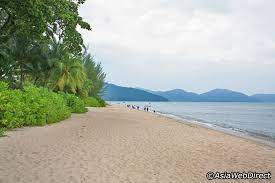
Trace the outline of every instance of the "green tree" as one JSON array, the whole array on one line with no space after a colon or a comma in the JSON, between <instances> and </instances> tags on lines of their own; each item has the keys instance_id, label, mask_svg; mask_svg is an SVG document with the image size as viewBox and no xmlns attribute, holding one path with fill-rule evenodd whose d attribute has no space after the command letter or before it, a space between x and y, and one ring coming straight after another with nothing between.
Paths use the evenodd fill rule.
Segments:
<instances>
[{"instance_id":1,"label":"green tree","mask_svg":"<svg viewBox=\"0 0 275 183\"><path fill-rule=\"evenodd\" d=\"M33 44L31 44L29 40L22 38L18 38L16 39L10 39L8 43L5 45L7 45L7 49L6 50L8 54L6 57L8 64L5 69L9 68L11 70L5 71L7 72L11 72L9 73L13 75L13 79L14 83L12 84L18 84L17 88L18 87L23 88L23 84L25 79L26 73L26 67L28 63L32 56L31 51L33 48ZM8 73L6 73L6 74L10 74Z\"/></svg>"},{"instance_id":2,"label":"green tree","mask_svg":"<svg viewBox=\"0 0 275 183\"><path fill-rule=\"evenodd\" d=\"M55 55L54 48L49 46L54 42L58 43L63 50L73 55L81 55L82 51L84 47L81 35L77 30L77 26L91 31L90 25L82 19L78 12L79 6L85 2L85 0L5 0L1 0L0 7L0 59L1 63L0 76L1 80L7 80L11 83L15 83L15 86L23 88L23 84L26 79L33 79L37 83L44 85L48 82L45 78L49 78L49 74L55 62L61 59ZM44 79L43 83L41 79L42 75Z\"/></svg>"},{"instance_id":3,"label":"green tree","mask_svg":"<svg viewBox=\"0 0 275 183\"><path fill-rule=\"evenodd\" d=\"M33 48L32 53L31 51L32 56L30 61L28 65L28 73L32 82L36 85L42 86L45 87L49 82L50 77L52 72L55 67L56 63L61 61L66 54L67 54L63 47L63 45L59 43L54 39L48 44L49 43L40 44Z\"/></svg>"},{"instance_id":4,"label":"green tree","mask_svg":"<svg viewBox=\"0 0 275 183\"><path fill-rule=\"evenodd\" d=\"M64 56L64 58L60 61L55 63L54 67L52 71L51 76L50 86L53 90L58 91L62 91L75 94L81 94L86 78L86 74L85 73L84 68L78 57L73 57L68 54Z\"/></svg>"},{"instance_id":5,"label":"green tree","mask_svg":"<svg viewBox=\"0 0 275 183\"><path fill-rule=\"evenodd\" d=\"M5 44L0 44L2 48L0 52L1 70L0 68L1 76L1 80L9 81L9 83L16 87L23 88L24 80L32 81L33 77L35 81L34 83L37 84L36 81L41 78L42 75L49 70L49 67L52 66L54 61L53 58L58 58L54 55L53 57L52 55L54 51L49 48L54 48L48 44L43 44L35 42L31 42L30 40L23 38L12 38Z\"/></svg>"},{"instance_id":6,"label":"green tree","mask_svg":"<svg viewBox=\"0 0 275 183\"><path fill-rule=\"evenodd\" d=\"M1 0L0 7L0 43L5 43L12 37L19 37L24 38L31 41L48 41L56 37L61 42L65 45L66 49L68 49L71 53L80 54L84 47L83 42L81 35L77 30L77 26L88 30L92 30L89 24L83 20L81 16L79 16L78 10L81 4L85 3L85 0L19 0Z\"/></svg>"},{"instance_id":7,"label":"green tree","mask_svg":"<svg viewBox=\"0 0 275 183\"><path fill-rule=\"evenodd\" d=\"M83 60L82 58L83 66L84 66L87 77L90 80L91 84L91 85L88 92L89 96L98 97L100 94L104 86L106 75L103 71L103 69L100 63L96 63L93 56L85 51L85 52L83 55Z\"/></svg>"},{"instance_id":8,"label":"green tree","mask_svg":"<svg viewBox=\"0 0 275 183\"><path fill-rule=\"evenodd\" d=\"M14 61L11 56L11 51L8 45L9 44L0 44L0 80L5 81L12 81L13 76L12 72L13 72L14 65Z\"/></svg>"}]
</instances>

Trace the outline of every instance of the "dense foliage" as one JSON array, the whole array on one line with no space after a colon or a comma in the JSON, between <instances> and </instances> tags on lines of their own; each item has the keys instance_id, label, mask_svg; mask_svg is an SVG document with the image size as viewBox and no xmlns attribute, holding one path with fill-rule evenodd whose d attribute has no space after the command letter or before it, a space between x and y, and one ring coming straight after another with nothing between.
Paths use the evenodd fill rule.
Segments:
<instances>
[{"instance_id":1,"label":"dense foliage","mask_svg":"<svg viewBox=\"0 0 275 183\"><path fill-rule=\"evenodd\" d=\"M100 97L96 97L96 99L100 105L100 107L106 107L107 103Z\"/></svg>"},{"instance_id":2,"label":"dense foliage","mask_svg":"<svg viewBox=\"0 0 275 183\"><path fill-rule=\"evenodd\" d=\"M61 0L57 1L53 0L34 0L12 0L2 0L0 6L0 80L8 82L14 88L19 88L23 89L25 83L30 82L38 86L47 87L55 91L63 91L85 97L91 96L95 97L99 96L104 84L105 74L102 70L102 66L96 63L85 47L81 35L78 31L78 27L91 30L91 26L80 17L78 9L86 0Z\"/></svg>"},{"instance_id":3,"label":"dense foliage","mask_svg":"<svg viewBox=\"0 0 275 183\"><path fill-rule=\"evenodd\" d=\"M42 125L56 122L69 117L72 113L80 113L88 111L85 107L87 98L92 97L97 98L88 104L90 105L98 102L100 107L106 104L100 97L106 76L100 63L96 63L92 56L88 53L83 43L82 35L77 31L81 28L91 30L90 25L82 19L78 12L80 5L84 4L85 0L11 0L1 0L0 7L0 82L0 101L0 136L5 129L15 128L23 126Z\"/></svg>"},{"instance_id":4,"label":"dense foliage","mask_svg":"<svg viewBox=\"0 0 275 183\"><path fill-rule=\"evenodd\" d=\"M82 113L87 112L87 109L85 108L85 104L83 100L80 98L72 94L66 93L61 93L63 96L66 102L67 106L69 106L72 113Z\"/></svg>"},{"instance_id":5,"label":"dense foliage","mask_svg":"<svg viewBox=\"0 0 275 183\"><path fill-rule=\"evenodd\" d=\"M105 107L106 105L105 101L100 98L88 97L86 98L84 98L85 106L90 107Z\"/></svg>"},{"instance_id":6,"label":"dense foliage","mask_svg":"<svg viewBox=\"0 0 275 183\"><path fill-rule=\"evenodd\" d=\"M9 129L16 128L24 126L39 126L54 123L65 119L71 116L71 113L83 113L88 111L86 107L101 107L105 106L105 101L91 97L81 98L73 94L61 92L56 93L46 88L40 87L36 87L32 85L25 86L23 90L15 89L9 89L8 84L0 81L0 136L4 135L3 134L4 130Z\"/></svg>"},{"instance_id":7,"label":"dense foliage","mask_svg":"<svg viewBox=\"0 0 275 183\"><path fill-rule=\"evenodd\" d=\"M48 41L56 37L63 42L70 52L75 53L81 53L83 46L83 41L81 35L77 30L78 25L79 26L84 29L91 30L90 25L82 19L79 15L78 10L81 4L85 3L85 0L34 0L1 0L0 9L0 30L1 34L0 38L0 42L6 42L12 37L19 37L24 38L32 42L41 41Z\"/></svg>"},{"instance_id":8,"label":"dense foliage","mask_svg":"<svg viewBox=\"0 0 275 183\"><path fill-rule=\"evenodd\" d=\"M14 128L25 126L44 125L60 121L69 117L70 117L71 113L70 109L62 95L52 92L45 88L39 88L32 86L27 86L22 90L12 90L4 88L5 84L1 83L2 86L0 92L0 128L5 128L9 129Z\"/></svg>"}]
</instances>

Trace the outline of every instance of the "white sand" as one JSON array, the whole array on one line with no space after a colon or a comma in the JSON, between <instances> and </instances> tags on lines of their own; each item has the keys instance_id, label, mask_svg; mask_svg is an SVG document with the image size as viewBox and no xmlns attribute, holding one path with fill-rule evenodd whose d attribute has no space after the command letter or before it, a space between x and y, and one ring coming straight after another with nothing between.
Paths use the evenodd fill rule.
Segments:
<instances>
[{"instance_id":1,"label":"white sand","mask_svg":"<svg viewBox=\"0 0 275 183\"><path fill-rule=\"evenodd\" d=\"M181 124L172 119L141 111L132 110L118 106L112 106L107 108L91 109L87 114L76 115L63 122L43 127L35 127L19 129L7 133L7 137L0 138L0 183L15 183L19 182L32 183L52 183L87 182L91 183L102 182L133 182L137 183L154 182L161 182L165 183L174 182L208 182L205 176L207 171L252 171L263 172L272 171L274 178L270 182L275 182L275 149L252 141L190 124ZM233 181L215 181L219 182L235 182ZM256 180L253 182L265 182Z\"/></svg>"}]
</instances>

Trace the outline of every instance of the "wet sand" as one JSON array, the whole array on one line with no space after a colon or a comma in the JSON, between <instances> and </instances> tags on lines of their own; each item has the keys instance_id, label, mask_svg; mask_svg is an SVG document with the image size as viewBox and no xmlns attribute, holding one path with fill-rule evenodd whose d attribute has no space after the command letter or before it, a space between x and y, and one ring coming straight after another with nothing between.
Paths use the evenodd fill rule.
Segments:
<instances>
[{"instance_id":1,"label":"wet sand","mask_svg":"<svg viewBox=\"0 0 275 183\"><path fill-rule=\"evenodd\" d=\"M136 183L155 182L180 182L265 182L257 180L221 181L207 181L206 176L207 171L244 171L271 172L275 177L275 149L251 140L234 136L193 124L180 123L176 120L150 113L134 110L121 106L110 106L106 108L91 108L88 113L75 115L71 118L62 122L48 126L24 128L8 132L6 137L0 138L0 183L34 182L45 183L54 183L85 182L89 183L104 182L132 182ZM274 178L266 182L275 182Z\"/></svg>"}]
</instances>

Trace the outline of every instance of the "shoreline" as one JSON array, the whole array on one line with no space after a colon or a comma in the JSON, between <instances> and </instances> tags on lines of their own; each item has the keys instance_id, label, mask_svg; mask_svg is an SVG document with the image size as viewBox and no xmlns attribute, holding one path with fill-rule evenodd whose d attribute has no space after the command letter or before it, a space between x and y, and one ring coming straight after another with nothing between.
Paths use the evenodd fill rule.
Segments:
<instances>
[{"instance_id":1,"label":"shoreline","mask_svg":"<svg viewBox=\"0 0 275 183\"><path fill-rule=\"evenodd\" d=\"M172 114L162 113L158 111L155 113L154 113L150 111L151 113L169 118L169 119L173 119L179 122L179 123L192 124L197 125L204 128L217 131L234 136L250 140L255 142L275 148L275 140L271 138L262 136L260 135L254 135L249 132L244 132L235 130L230 128L226 128L208 123L204 123L196 120L191 120L181 117L177 116Z\"/></svg>"},{"instance_id":2,"label":"shoreline","mask_svg":"<svg viewBox=\"0 0 275 183\"><path fill-rule=\"evenodd\" d=\"M86 114L74 114L71 118L58 123L40 127L27 127L13 131L8 131L5 137L0 137L0 182L10 183L19 182L38 182L42 183L79 182L87 183L92 182L135 182L163 183L172 182L176 183L189 182L207 182L206 173L210 171L247 171L275 174L275 149L271 147L245 139L190 123L182 123L177 120L147 112L129 109L122 106L115 105L104 108L90 108ZM269 182L273 180L264 180L260 182ZM226 182L237 182L234 180L228 180ZM251 182L251 180L244 180L241 182ZM225 182L220 180L217 182Z\"/></svg>"},{"instance_id":3,"label":"shoreline","mask_svg":"<svg viewBox=\"0 0 275 183\"><path fill-rule=\"evenodd\" d=\"M238 137L254 141L255 142L269 146L273 148L275 148L275 139L271 137L263 135L264 134L257 134L252 132L239 130L230 128L223 127L218 125L212 124L205 121L204 122L197 119L189 119L172 114L168 113L164 113L155 109L153 109L157 111L155 113L151 110L152 111L149 110L148 112L158 115L166 117L170 119L174 119L181 123L189 123L194 124L207 129L214 130L227 134L229 134ZM125 107L125 103L119 103L115 104L109 104L112 105L117 105ZM136 110L138 109L133 109ZM139 110L142 111L144 110Z\"/></svg>"}]
</instances>

